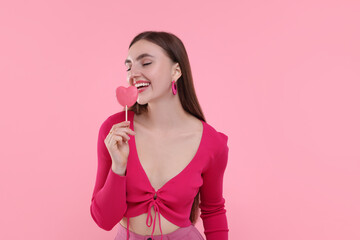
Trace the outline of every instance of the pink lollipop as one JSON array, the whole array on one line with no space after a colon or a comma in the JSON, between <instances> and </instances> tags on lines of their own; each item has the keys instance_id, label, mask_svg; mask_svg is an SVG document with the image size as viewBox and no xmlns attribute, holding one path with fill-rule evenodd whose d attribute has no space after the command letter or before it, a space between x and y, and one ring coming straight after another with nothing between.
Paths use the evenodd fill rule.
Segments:
<instances>
[{"instance_id":1,"label":"pink lollipop","mask_svg":"<svg viewBox=\"0 0 360 240\"><path fill-rule=\"evenodd\" d=\"M128 106L132 106L137 101L138 95L138 90L135 86L131 86L127 87L119 86L116 90L116 96L119 103L123 106L125 106L126 116L126 120L124 121L127 121L127 108Z\"/></svg>"}]
</instances>

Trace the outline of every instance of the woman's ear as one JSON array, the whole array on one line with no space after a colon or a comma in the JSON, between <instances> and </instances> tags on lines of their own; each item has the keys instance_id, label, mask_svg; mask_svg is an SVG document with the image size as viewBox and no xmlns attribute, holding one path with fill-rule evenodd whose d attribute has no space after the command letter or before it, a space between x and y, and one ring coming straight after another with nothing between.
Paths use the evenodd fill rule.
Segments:
<instances>
[{"instance_id":1,"label":"woman's ear","mask_svg":"<svg viewBox=\"0 0 360 240\"><path fill-rule=\"evenodd\" d=\"M179 65L179 63L175 63L173 67L172 78L172 80L178 81L176 80L181 77L182 74L181 69Z\"/></svg>"}]
</instances>

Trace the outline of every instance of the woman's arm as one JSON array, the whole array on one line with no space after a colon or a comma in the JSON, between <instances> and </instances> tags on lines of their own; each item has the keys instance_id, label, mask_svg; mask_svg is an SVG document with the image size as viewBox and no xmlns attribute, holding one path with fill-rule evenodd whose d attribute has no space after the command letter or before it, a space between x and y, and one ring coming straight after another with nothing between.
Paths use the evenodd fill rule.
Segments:
<instances>
[{"instance_id":1,"label":"woman's arm","mask_svg":"<svg viewBox=\"0 0 360 240\"><path fill-rule=\"evenodd\" d=\"M98 165L96 181L91 201L90 212L92 217L98 226L103 229L109 231L122 219L127 208L126 201L126 177L115 173L112 167L112 160L104 142L105 139L112 126L109 122L109 118L101 125L98 136L97 149Z\"/></svg>"},{"instance_id":2,"label":"woman's arm","mask_svg":"<svg viewBox=\"0 0 360 240\"><path fill-rule=\"evenodd\" d=\"M223 197L223 180L224 172L226 168L228 159L228 153L229 149L227 145L227 141L228 137L223 133L224 140L224 144L221 145L220 149L214 158L210 159L209 164L203 173L203 184L200 190L200 199L201 201L199 206L201 210L201 215L199 216L203 219L204 231L207 240L228 240L228 227L225 206L225 200Z\"/></svg>"}]
</instances>

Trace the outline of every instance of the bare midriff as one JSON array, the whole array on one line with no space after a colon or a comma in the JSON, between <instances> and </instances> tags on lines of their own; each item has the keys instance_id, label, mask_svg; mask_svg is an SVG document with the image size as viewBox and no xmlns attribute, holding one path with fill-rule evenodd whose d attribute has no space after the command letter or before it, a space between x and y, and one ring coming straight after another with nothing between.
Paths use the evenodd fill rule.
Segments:
<instances>
[{"instance_id":1,"label":"bare midriff","mask_svg":"<svg viewBox=\"0 0 360 240\"><path fill-rule=\"evenodd\" d=\"M135 217L131 217L130 219L129 226L129 230L138 234L143 235L151 235L153 228L152 222L150 227L146 226L147 213L144 213L139 215ZM167 234L172 232L178 229L180 227L170 222L160 214L161 225L161 229L163 234ZM155 226L154 235L159 235L161 234L159 224L159 217L157 212L156 217L156 221ZM127 222L128 218L127 217L123 217L123 218L120 222L121 225L126 228L127 226ZM151 214L154 219L155 213L153 208L152 206L151 213ZM150 221L149 219L149 223L150 225Z\"/></svg>"}]
</instances>

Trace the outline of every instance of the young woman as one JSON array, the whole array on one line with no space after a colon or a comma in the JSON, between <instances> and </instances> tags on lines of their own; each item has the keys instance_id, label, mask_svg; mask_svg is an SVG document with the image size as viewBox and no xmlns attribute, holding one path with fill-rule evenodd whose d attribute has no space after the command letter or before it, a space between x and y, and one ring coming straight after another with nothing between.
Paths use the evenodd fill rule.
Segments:
<instances>
[{"instance_id":1,"label":"young woman","mask_svg":"<svg viewBox=\"0 0 360 240\"><path fill-rule=\"evenodd\" d=\"M137 87L139 92L137 102L128 109L129 121L125 121L125 110L108 117L100 127L98 141L98 171L90 208L91 216L100 228L110 231L120 221L118 233L115 239L175 239L200 240L204 238L194 225L198 217L200 208L204 227L204 233L207 240L227 240L229 231L226 217L225 200L222 193L224 172L226 168L228 157L227 135L217 131L210 125L206 123L195 93L190 66L186 50L181 40L173 34L166 32L145 31L139 34L132 40L125 63L128 73L129 84Z\"/></svg>"}]
</instances>

